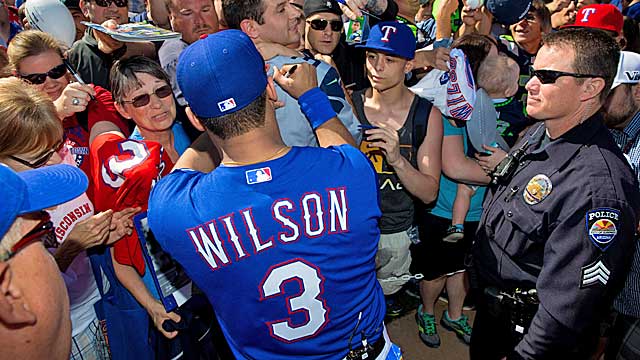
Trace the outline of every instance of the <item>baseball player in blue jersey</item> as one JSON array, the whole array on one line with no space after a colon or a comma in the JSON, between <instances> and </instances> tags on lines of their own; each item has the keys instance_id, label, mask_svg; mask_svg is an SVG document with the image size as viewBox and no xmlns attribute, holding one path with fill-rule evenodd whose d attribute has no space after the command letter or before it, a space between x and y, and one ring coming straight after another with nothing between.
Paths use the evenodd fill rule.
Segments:
<instances>
[{"instance_id":1,"label":"baseball player in blue jersey","mask_svg":"<svg viewBox=\"0 0 640 360\"><path fill-rule=\"evenodd\" d=\"M400 349L389 341L383 322L385 307L384 298L375 274L375 255L379 238L378 221L381 215L378 205L376 176L369 162L362 153L348 145L320 148L286 146L280 136L272 103L275 93L272 79L266 77L264 61L249 38L241 31L227 30L197 41L183 52L177 70L179 84L189 105L187 112L193 124L205 131L222 153L222 164L210 173L194 171L204 169L201 162L191 160L189 151L176 165L177 170L160 180L152 192L149 205L149 224L162 247L185 268L190 277L206 294L214 309L234 355L239 359L401 359ZM295 71L288 65L274 71L274 79L299 103L322 145L345 143L349 133L338 120L325 94L318 89L315 71L309 64L297 64Z\"/></svg>"}]
</instances>

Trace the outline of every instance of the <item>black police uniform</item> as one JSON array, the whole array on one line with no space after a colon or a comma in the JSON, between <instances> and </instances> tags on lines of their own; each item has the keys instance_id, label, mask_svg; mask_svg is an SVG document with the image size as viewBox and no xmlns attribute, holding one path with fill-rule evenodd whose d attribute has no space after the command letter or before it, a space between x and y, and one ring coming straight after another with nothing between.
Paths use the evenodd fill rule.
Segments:
<instances>
[{"instance_id":1,"label":"black police uniform","mask_svg":"<svg viewBox=\"0 0 640 360\"><path fill-rule=\"evenodd\" d=\"M599 318L608 312L614 296L622 285L628 269L640 207L640 196L635 176L597 114L553 141L546 137L544 124L535 124L514 149L526 149L514 175L488 190L474 248L474 265L480 288L484 291L478 305L471 342L471 358L485 360L507 358L544 359L585 359L597 344ZM537 290L537 295L517 295L532 289Z\"/></svg>"}]
</instances>

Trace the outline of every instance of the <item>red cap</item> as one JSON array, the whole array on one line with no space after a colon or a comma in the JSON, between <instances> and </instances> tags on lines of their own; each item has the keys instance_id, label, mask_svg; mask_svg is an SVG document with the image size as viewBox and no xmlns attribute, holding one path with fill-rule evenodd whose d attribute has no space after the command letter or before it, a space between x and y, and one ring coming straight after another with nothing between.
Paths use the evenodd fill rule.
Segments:
<instances>
[{"instance_id":1,"label":"red cap","mask_svg":"<svg viewBox=\"0 0 640 360\"><path fill-rule=\"evenodd\" d=\"M574 27L592 28L611 31L619 35L622 31L624 19L622 14L617 7L611 4L594 4L592 5L585 6L578 11L575 22L574 24L564 26L561 28Z\"/></svg>"}]
</instances>

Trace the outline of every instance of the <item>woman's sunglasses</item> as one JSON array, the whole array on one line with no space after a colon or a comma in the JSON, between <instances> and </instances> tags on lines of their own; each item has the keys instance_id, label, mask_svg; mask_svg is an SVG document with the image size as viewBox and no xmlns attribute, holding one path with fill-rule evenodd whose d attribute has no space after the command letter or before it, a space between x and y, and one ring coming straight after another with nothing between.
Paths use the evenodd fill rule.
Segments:
<instances>
[{"instance_id":1,"label":"woman's sunglasses","mask_svg":"<svg viewBox=\"0 0 640 360\"><path fill-rule=\"evenodd\" d=\"M343 23L341 21L337 20L315 19L313 20L307 21L310 25L313 30L320 31L324 31L329 23L331 27L331 31L337 32L341 31L343 27Z\"/></svg>"},{"instance_id":2,"label":"woman's sunglasses","mask_svg":"<svg viewBox=\"0 0 640 360\"><path fill-rule=\"evenodd\" d=\"M62 147L65 141L61 140L56 143L53 147L41 156L32 162L10 155L8 157L17 162L21 163L21 164L31 168L39 168L47 164L55 152L58 152Z\"/></svg>"},{"instance_id":3,"label":"woman's sunglasses","mask_svg":"<svg viewBox=\"0 0 640 360\"><path fill-rule=\"evenodd\" d=\"M28 75L20 74L19 73L19 77L32 84L36 85L43 84L46 80L47 77L54 79L59 79L67 73L67 66L63 63L56 66L47 72L46 73L26 74Z\"/></svg>"},{"instance_id":4,"label":"woman's sunglasses","mask_svg":"<svg viewBox=\"0 0 640 360\"><path fill-rule=\"evenodd\" d=\"M35 241L41 241L45 240L45 236L49 234L54 230L53 223L51 222L50 215L45 211L41 211L36 213L40 219L39 223L29 232L23 236L20 240L10 247L10 249L5 253L0 254L0 261L5 261L9 260L28 245Z\"/></svg>"},{"instance_id":5,"label":"woman's sunglasses","mask_svg":"<svg viewBox=\"0 0 640 360\"><path fill-rule=\"evenodd\" d=\"M536 70L530 67L530 77L536 77L543 84L551 84L556 82L559 77L566 76L577 78L595 78L602 77L601 75L597 75L583 74L573 73L551 70L542 69L540 70Z\"/></svg>"},{"instance_id":6,"label":"woman's sunglasses","mask_svg":"<svg viewBox=\"0 0 640 360\"><path fill-rule=\"evenodd\" d=\"M172 94L172 89L169 85L165 85L156 89L153 93L149 94L145 94L134 97L131 101L122 101L122 103L129 103L133 105L133 106L137 108L145 106L150 103L150 96L154 94L160 99L165 98Z\"/></svg>"}]
</instances>

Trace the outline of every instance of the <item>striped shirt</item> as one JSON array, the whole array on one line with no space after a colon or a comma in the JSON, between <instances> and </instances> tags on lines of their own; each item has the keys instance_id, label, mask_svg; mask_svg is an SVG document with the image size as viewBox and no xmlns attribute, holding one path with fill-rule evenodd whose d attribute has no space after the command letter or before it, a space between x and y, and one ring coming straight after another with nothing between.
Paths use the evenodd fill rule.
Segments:
<instances>
[{"instance_id":1,"label":"striped shirt","mask_svg":"<svg viewBox=\"0 0 640 360\"><path fill-rule=\"evenodd\" d=\"M624 287L614 302L614 308L620 313L637 318L640 318L640 286L640 247L636 241L636 246L630 271L625 283ZM614 129L610 130L615 141L622 150L640 182L640 112L637 112L631 121L622 131Z\"/></svg>"}]
</instances>

